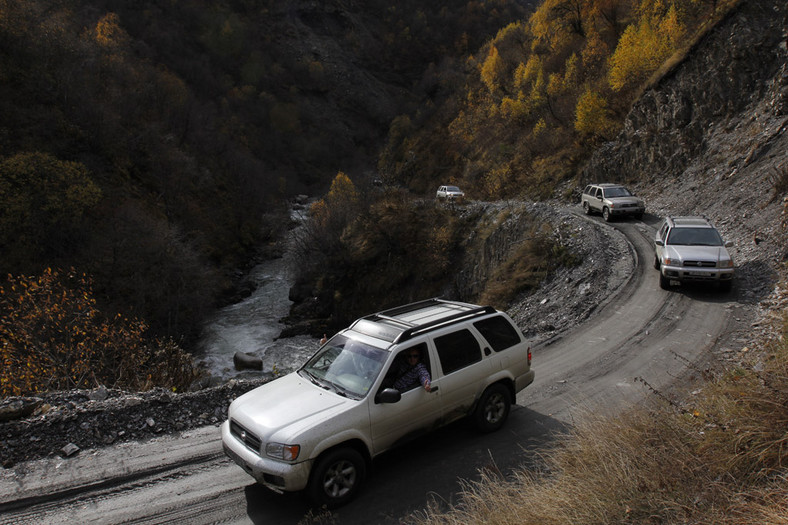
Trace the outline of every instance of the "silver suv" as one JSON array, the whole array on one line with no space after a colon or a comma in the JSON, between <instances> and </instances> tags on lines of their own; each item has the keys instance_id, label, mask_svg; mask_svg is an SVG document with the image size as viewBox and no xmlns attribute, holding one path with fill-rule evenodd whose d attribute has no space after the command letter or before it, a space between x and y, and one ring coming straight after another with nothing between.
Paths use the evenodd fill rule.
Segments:
<instances>
[{"instance_id":1,"label":"silver suv","mask_svg":"<svg viewBox=\"0 0 788 525\"><path fill-rule=\"evenodd\" d=\"M730 290L734 276L734 264L727 247L733 246L731 241L725 242L717 230L704 216L694 216L692 217L667 217L661 222L655 237L655 250L654 267L660 271L660 287L667 290L671 284L693 281L717 283L721 290L726 291Z\"/></svg>"},{"instance_id":2,"label":"silver suv","mask_svg":"<svg viewBox=\"0 0 788 525\"><path fill-rule=\"evenodd\" d=\"M643 200L633 195L626 187L616 184L605 183L601 184L589 184L583 191L581 198L581 204L585 213L589 215L593 212L601 213L605 221L611 221L614 217L625 216L632 216L638 219L642 219L645 209L645 204Z\"/></svg>"},{"instance_id":3,"label":"silver suv","mask_svg":"<svg viewBox=\"0 0 788 525\"><path fill-rule=\"evenodd\" d=\"M436 198L441 199L461 201L465 195L463 191L456 186L448 185L440 186L436 192Z\"/></svg>"},{"instance_id":4,"label":"silver suv","mask_svg":"<svg viewBox=\"0 0 788 525\"><path fill-rule=\"evenodd\" d=\"M270 382L235 399L229 407L228 419L221 428L225 453L262 485L279 492L305 490L314 504L334 507L344 504L356 494L373 457L409 439L468 415L482 432L498 430L504 423L517 393L533 382L530 347L509 316L493 307L430 299L363 317L327 341L299 370ZM411 382L402 379L410 373Z\"/></svg>"}]
</instances>

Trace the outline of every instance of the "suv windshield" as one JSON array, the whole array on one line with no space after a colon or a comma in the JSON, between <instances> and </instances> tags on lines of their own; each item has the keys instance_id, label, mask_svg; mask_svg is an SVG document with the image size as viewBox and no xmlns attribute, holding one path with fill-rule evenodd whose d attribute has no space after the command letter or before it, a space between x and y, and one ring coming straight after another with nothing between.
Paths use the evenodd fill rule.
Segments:
<instances>
[{"instance_id":1,"label":"suv windshield","mask_svg":"<svg viewBox=\"0 0 788 525\"><path fill-rule=\"evenodd\" d=\"M612 188L608 188L604 190L605 197L610 198L623 197L627 197L632 195L626 188L622 187L614 187Z\"/></svg>"},{"instance_id":2,"label":"suv windshield","mask_svg":"<svg viewBox=\"0 0 788 525\"><path fill-rule=\"evenodd\" d=\"M365 396L377 377L388 355L386 351L354 340L341 335L335 335L299 370L299 374L324 388L330 389L341 395L359 399Z\"/></svg>"},{"instance_id":3,"label":"suv windshield","mask_svg":"<svg viewBox=\"0 0 788 525\"><path fill-rule=\"evenodd\" d=\"M723 246L723 241L717 230L710 228L673 228L669 234L666 244L670 245L717 246Z\"/></svg>"}]
</instances>

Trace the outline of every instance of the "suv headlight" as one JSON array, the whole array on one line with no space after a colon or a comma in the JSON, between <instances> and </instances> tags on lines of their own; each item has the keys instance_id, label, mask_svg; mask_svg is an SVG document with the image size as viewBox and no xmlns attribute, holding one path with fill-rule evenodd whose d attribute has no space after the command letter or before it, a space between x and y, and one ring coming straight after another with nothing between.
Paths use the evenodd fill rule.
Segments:
<instances>
[{"instance_id":1,"label":"suv headlight","mask_svg":"<svg viewBox=\"0 0 788 525\"><path fill-rule=\"evenodd\" d=\"M664 263L665 265L670 266L681 266L681 261L680 259L672 258L665 258Z\"/></svg>"},{"instance_id":2,"label":"suv headlight","mask_svg":"<svg viewBox=\"0 0 788 525\"><path fill-rule=\"evenodd\" d=\"M277 459L288 461L296 460L300 451L300 445L290 445L274 442L266 444L265 451L267 456Z\"/></svg>"},{"instance_id":3,"label":"suv headlight","mask_svg":"<svg viewBox=\"0 0 788 525\"><path fill-rule=\"evenodd\" d=\"M729 268L733 267L733 261L729 259L727 260L720 260L718 263L718 267L721 268Z\"/></svg>"}]
</instances>

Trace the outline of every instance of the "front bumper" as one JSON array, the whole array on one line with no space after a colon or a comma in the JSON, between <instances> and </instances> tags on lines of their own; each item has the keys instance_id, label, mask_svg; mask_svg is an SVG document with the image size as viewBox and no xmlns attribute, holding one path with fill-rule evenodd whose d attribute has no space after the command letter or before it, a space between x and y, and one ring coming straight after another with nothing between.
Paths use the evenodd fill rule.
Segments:
<instances>
[{"instance_id":1,"label":"front bumper","mask_svg":"<svg viewBox=\"0 0 788 525\"><path fill-rule=\"evenodd\" d=\"M735 271L733 268L711 268L703 267L703 268L667 266L662 266L662 274L666 279L684 282L712 282L729 281L733 279Z\"/></svg>"},{"instance_id":2,"label":"front bumper","mask_svg":"<svg viewBox=\"0 0 788 525\"><path fill-rule=\"evenodd\" d=\"M610 214L614 216L636 215L640 216L645 213L645 207L640 207L635 206L631 207L613 207L609 208Z\"/></svg>"},{"instance_id":3,"label":"front bumper","mask_svg":"<svg viewBox=\"0 0 788 525\"><path fill-rule=\"evenodd\" d=\"M261 456L249 448L236 438L230 431L229 419L223 423L221 429L223 448L226 455L242 468L259 483L277 492L287 492L303 490L307 485L312 462L309 460L293 464L274 460L270 458Z\"/></svg>"}]
</instances>

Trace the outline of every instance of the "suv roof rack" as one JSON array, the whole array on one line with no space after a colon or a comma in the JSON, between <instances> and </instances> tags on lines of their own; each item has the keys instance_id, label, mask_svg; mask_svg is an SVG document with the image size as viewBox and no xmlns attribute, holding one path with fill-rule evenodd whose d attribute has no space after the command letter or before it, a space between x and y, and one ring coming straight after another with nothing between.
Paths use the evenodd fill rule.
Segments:
<instances>
[{"instance_id":1,"label":"suv roof rack","mask_svg":"<svg viewBox=\"0 0 788 525\"><path fill-rule=\"evenodd\" d=\"M497 312L493 306L477 306L459 302L445 300L438 298L433 298L416 302L386 310L360 318L351 325L350 329L356 328L358 324L377 323L382 322L390 326L394 325L401 330L392 340L392 344L405 341L417 335L466 320ZM406 314L445 304L448 310L454 310L457 312L445 315L423 323L402 318ZM365 332L364 328L359 325L360 331Z\"/></svg>"},{"instance_id":2,"label":"suv roof rack","mask_svg":"<svg viewBox=\"0 0 788 525\"><path fill-rule=\"evenodd\" d=\"M712 226L711 221L704 215L696 215L692 216L670 216L666 217L674 224L680 224L707 225Z\"/></svg>"}]
</instances>

